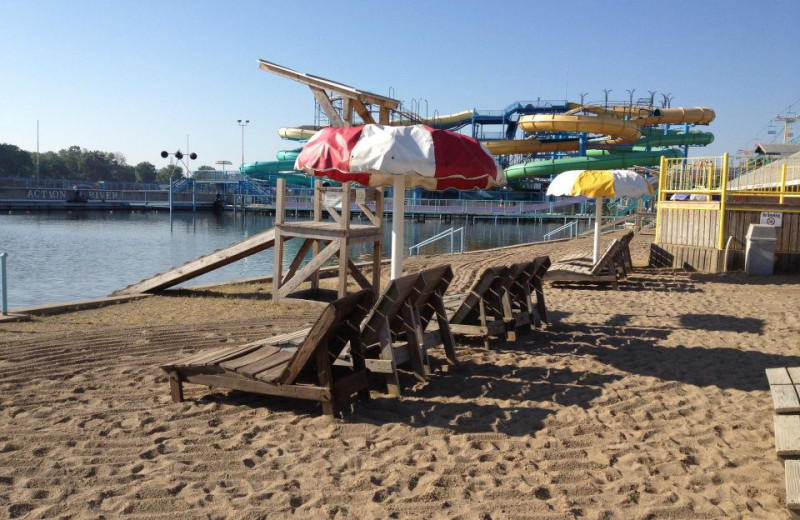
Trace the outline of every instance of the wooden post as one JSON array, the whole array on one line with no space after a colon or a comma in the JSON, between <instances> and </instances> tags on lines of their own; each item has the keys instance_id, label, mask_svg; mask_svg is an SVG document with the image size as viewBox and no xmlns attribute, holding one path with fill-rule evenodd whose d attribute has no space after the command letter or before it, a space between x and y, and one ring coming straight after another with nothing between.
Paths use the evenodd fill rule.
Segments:
<instances>
[{"instance_id":1,"label":"wooden post","mask_svg":"<svg viewBox=\"0 0 800 520\"><path fill-rule=\"evenodd\" d=\"M379 111L379 123L382 124L387 124L389 123L390 115L390 108L385 105L381 105Z\"/></svg>"},{"instance_id":2,"label":"wooden post","mask_svg":"<svg viewBox=\"0 0 800 520\"><path fill-rule=\"evenodd\" d=\"M329 358L328 343L328 338L323 338L315 353L317 374L320 386L329 389L331 397L331 401L322 401L323 412L325 415L334 416L339 412L339 404L336 399L336 393L334 388L331 363Z\"/></svg>"},{"instance_id":3,"label":"wooden post","mask_svg":"<svg viewBox=\"0 0 800 520\"><path fill-rule=\"evenodd\" d=\"M352 126L353 118L353 108L351 105L351 98L345 96L342 101L342 115L343 121L345 126L350 127Z\"/></svg>"},{"instance_id":4,"label":"wooden post","mask_svg":"<svg viewBox=\"0 0 800 520\"><path fill-rule=\"evenodd\" d=\"M660 159L660 167L658 187L658 194L656 202L656 220L655 237L654 242L658 245L660 242L660 229L662 208L661 201L665 200L664 190L666 186L666 179L668 172L666 157L662 155Z\"/></svg>"},{"instance_id":5,"label":"wooden post","mask_svg":"<svg viewBox=\"0 0 800 520\"><path fill-rule=\"evenodd\" d=\"M781 167L781 181L779 201L780 204L784 204L784 197L786 190L787 163L785 162Z\"/></svg>"},{"instance_id":6,"label":"wooden post","mask_svg":"<svg viewBox=\"0 0 800 520\"><path fill-rule=\"evenodd\" d=\"M315 179L314 182L313 207L313 222L320 222L322 218L322 192L321 194L322 186L322 179ZM319 289L319 282L320 278L319 274L319 270L316 270L312 276L311 283L311 288L315 290ZM314 257L318 256L321 250L320 244L320 240L314 240L312 256Z\"/></svg>"},{"instance_id":7,"label":"wooden post","mask_svg":"<svg viewBox=\"0 0 800 520\"><path fill-rule=\"evenodd\" d=\"M721 186L720 184L721 196L719 210L719 231L717 243L717 250L723 250L725 245L725 224L727 204L727 187L729 170L729 153L725 153L723 156L723 162L721 176Z\"/></svg>"},{"instance_id":8,"label":"wooden post","mask_svg":"<svg viewBox=\"0 0 800 520\"><path fill-rule=\"evenodd\" d=\"M640 198L637 202L636 216L635 221L635 228L637 232L641 230L642 224L641 226L642 221L643 205L643 199Z\"/></svg>"},{"instance_id":9,"label":"wooden post","mask_svg":"<svg viewBox=\"0 0 800 520\"><path fill-rule=\"evenodd\" d=\"M171 396L173 402L178 403L184 401L184 397L182 383L183 381L181 375L176 371L169 372L169 377Z\"/></svg>"},{"instance_id":10,"label":"wooden post","mask_svg":"<svg viewBox=\"0 0 800 520\"><path fill-rule=\"evenodd\" d=\"M275 225L275 238L273 268L273 288L272 299L276 301L280 299L279 292L283 275L282 271L283 247L284 238L281 234L280 229L280 225L284 223L285 215L285 178L279 177L276 182L276 202Z\"/></svg>"}]
</instances>

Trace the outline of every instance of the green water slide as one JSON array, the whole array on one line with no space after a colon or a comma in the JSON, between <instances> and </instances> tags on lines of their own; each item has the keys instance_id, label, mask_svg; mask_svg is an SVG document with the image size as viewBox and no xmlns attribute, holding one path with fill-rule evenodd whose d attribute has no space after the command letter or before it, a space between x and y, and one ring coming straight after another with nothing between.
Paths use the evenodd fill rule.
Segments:
<instances>
[{"instance_id":1,"label":"green water slide","mask_svg":"<svg viewBox=\"0 0 800 520\"><path fill-rule=\"evenodd\" d=\"M659 151L644 152L634 151L629 152L597 150L592 155L568 157L558 159L534 161L513 165L505 169L506 178L511 182L525 179L531 177L548 177L568 170L583 169L613 169L626 168L634 166L651 166L658 165L662 155L668 158L677 158L683 155L679 149L666 149Z\"/></svg>"},{"instance_id":2,"label":"green water slide","mask_svg":"<svg viewBox=\"0 0 800 520\"><path fill-rule=\"evenodd\" d=\"M684 146L706 146L710 144L714 141L714 136L711 132L697 131L691 131L687 133L680 131L670 131L665 134L663 131L656 129L642 131L642 137L628 149L635 151L645 151L646 147L657 148L661 147ZM624 146L614 148L621 151L626 150Z\"/></svg>"},{"instance_id":3,"label":"green water slide","mask_svg":"<svg viewBox=\"0 0 800 520\"><path fill-rule=\"evenodd\" d=\"M301 173L297 173L295 169L295 161L302 148L278 151L276 161L261 161L246 163L240 168L241 172L248 175L253 178L264 180L273 180L278 176L286 178L290 184L301 184L307 186L310 182L309 177Z\"/></svg>"},{"instance_id":4,"label":"green water slide","mask_svg":"<svg viewBox=\"0 0 800 520\"><path fill-rule=\"evenodd\" d=\"M510 181L520 180L530 177L545 177L574 169L604 169L625 168L633 166L655 166L659 164L661 155L671 158L681 157L683 153L678 149L665 147L684 146L705 146L713 142L714 136L711 132L693 131L686 133L679 130L672 130L665 133L659 129L650 129L643 131L642 137L632 145L622 145L608 150L600 149L588 149L585 156L575 156L549 160L534 161L513 165L505 169L506 178ZM667 148L662 150L648 150L648 148ZM591 148L591 141L587 146Z\"/></svg>"}]
</instances>

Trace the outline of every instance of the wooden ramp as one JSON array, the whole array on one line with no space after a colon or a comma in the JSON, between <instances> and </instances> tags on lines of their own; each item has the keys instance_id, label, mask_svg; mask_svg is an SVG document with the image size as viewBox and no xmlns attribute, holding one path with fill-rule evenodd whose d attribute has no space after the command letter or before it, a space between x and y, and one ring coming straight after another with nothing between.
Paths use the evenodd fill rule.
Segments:
<instances>
[{"instance_id":1,"label":"wooden ramp","mask_svg":"<svg viewBox=\"0 0 800 520\"><path fill-rule=\"evenodd\" d=\"M168 288L226 265L274 246L275 242L275 229L273 228L238 243L187 263L123 289L113 292L112 296L128 295L152 292Z\"/></svg>"}]
</instances>

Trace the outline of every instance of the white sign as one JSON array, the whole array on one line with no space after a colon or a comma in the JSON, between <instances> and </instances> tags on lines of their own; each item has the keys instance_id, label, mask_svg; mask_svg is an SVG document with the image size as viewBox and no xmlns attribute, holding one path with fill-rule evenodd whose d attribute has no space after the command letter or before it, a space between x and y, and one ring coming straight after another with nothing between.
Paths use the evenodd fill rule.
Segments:
<instances>
[{"instance_id":1,"label":"white sign","mask_svg":"<svg viewBox=\"0 0 800 520\"><path fill-rule=\"evenodd\" d=\"M776 227L782 227L782 212L761 212L760 224L764 225L768 225Z\"/></svg>"}]
</instances>

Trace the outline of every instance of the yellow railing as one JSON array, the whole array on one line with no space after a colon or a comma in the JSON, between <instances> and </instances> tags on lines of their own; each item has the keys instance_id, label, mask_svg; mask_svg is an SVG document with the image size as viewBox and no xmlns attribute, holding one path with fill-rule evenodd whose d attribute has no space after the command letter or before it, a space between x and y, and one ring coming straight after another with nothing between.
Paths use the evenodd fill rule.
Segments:
<instances>
[{"instance_id":1,"label":"yellow railing","mask_svg":"<svg viewBox=\"0 0 800 520\"><path fill-rule=\"evenodd\" d=\"M710 192L719 193L721 175L723 168L723 157L699 157L695 158L665 159L665 170L668 174L663 177L665 182L664 193L701 193L706 194Z\"/></svg>"},{"instance_id":2,"label":"yellow railing","mask_svg":"<svg viewBox=\"0 0 800 520\"><path fill-rule=\"evenodd\" d=\"M662 162L662 172L666 172L659 185L661 189L660 200L666 200L675 194L684 194L698 196L720 196L726 192L728 196L741 195L751 197L778 197L781 204L788 197L800 197L800 158L792 158L776 160L764 158L731 157L727 154L721 157L701 157L670 159L665 158Z\"/></svg>"},{"instance_id":3,"label":"yellow railing","mask_svg":"<svg viewBox=\"0 0 800 520\"><path fill-rule=\"evenodd\" d=\"M780 205L784 204L786 198L800 197L800 158L791 158L777 159L766 157L753 158L741 157L731 158L728 153L720 157L700 157L669 159L662 156L660 172L658 200L663 201L672 199L710 201L719 200L720 222L717 249L724 249L724 217L729 197L736 196L777 198ZM660 228L660 210L657 214L656 237Z\"/></svg>"}]
</instances>

